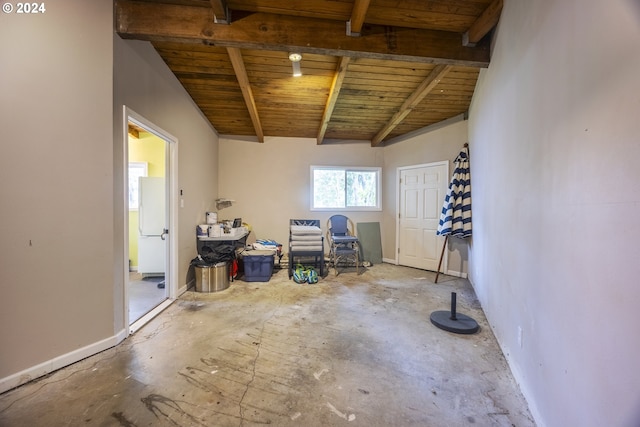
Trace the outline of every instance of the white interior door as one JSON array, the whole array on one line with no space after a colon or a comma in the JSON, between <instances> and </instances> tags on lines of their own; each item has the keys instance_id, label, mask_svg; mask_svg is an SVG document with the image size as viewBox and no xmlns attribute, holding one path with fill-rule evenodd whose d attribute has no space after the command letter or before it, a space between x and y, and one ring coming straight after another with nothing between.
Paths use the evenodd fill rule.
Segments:
<instances>
[{"instance_id":1,"label":"white interior door","mask_svg":"<svg viewBox=\"0 0 640 427\"><path fill-rule=\"evenodd\" d=\"M399 169L399 192L398 245L398 264L433 271L437 270L440 255L445 238L436 235L442 204L447 191L448 161Z\"/></svg>"}]
</instances>

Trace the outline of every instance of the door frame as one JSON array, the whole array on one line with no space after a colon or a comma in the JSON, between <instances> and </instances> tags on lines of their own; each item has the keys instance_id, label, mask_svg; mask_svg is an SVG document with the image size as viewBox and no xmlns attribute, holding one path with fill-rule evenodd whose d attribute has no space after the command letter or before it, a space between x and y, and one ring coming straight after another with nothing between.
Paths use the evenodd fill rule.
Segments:
<instances>
[{"instance_id":1,"label":"door frame","mask_svg":"<svg viewBox=\"0 0 640 427\"><path fill-rule=\"evenodd\" d=\"M178 297L178 255L177 251L178 237L178 147L178 139L155 124L125 105L123 105L123 172L124 194L128 196L128 126L130 122L153 134L166 142L166 191L168 226L169 231L167 244L165 280L167 295L167 299L129 326L129 276L128 272L129 258L129 226L128 203L123 210L124 222L124 267L123 271L124 279L124 303L125 325L128 335L135 332L170 305Z\"/></svg>"},{"instance_id":2,"label":"door frame","mask_svg":"<svg viewBox=\"0 0 640 427\"><path fill-rule=\"evenodd\" d=\"M448 160L440 161L408 166L397 167L396 172L396 220L395 243L395 265L399 265L400 237L400 213L401 205L400 207L401 193L401 175L403 171L414 169L445 165L445 180L449 173L449 167L450 165ZM444 270L440 272L446 271L448 267L448 251L445 251L441 269ZM448 187L448 182L445 183Z\"/></svg>"}]
</instances>

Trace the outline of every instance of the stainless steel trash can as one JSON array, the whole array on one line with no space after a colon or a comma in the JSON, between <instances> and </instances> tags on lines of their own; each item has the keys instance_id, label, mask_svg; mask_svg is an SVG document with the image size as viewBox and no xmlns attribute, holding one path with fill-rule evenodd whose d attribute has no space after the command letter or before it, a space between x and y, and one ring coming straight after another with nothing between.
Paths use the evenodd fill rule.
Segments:
<instances>
[{"instance_id":1,"label":"stainless steel trash can","mask_svg":"<svg viewBox=\"0 0 640 427\"><path fill-rule=\"evenodd\" d=\"M222 262L209 266L195 266L196 284L196 292L216 292L224 290L228 288L230 283L229 278L228 262Z\"/></svg>"}]
</instances>

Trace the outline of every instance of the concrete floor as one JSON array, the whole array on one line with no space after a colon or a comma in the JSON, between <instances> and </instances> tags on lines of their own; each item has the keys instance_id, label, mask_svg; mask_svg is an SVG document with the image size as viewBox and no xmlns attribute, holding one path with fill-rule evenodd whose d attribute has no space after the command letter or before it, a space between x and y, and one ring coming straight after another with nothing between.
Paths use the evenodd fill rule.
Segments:
<instances>
[{"instance_id":1,"label":"concrete floor","mask_svg":"<svg viewBox=\"0 0 640 427\"><path fill-rule=\"evenodd\" d=\"M0 426L253 426L269 424L276 426L535 426L531 416L468 281L441 275L438 285L433 283L434 273L386 264L372 266L358 276L348 269L335 278L333 271L316 285L299 285L288 279L286 270L276 271L269 283L234 281L227 290L209 294L188 292L141 330L116 347L0 395ZM458 311L474 318L482 328L476 335L457 335L435 328L429 321L430 312L449 309L451 291L457 292Z\"/></svg>"},{"instance_id":2,"label":"concrete floor","mask_svg":"<svg viewBox=\"0 0 640 427\"><path fill-rule=\"evenodd\" d=\"M158 283L165 281L164 276L143 277L138 273L129 273L129 319L130 325L167 299L167 295L166 288L158 288Z\"/></svg>"}]
</instances>

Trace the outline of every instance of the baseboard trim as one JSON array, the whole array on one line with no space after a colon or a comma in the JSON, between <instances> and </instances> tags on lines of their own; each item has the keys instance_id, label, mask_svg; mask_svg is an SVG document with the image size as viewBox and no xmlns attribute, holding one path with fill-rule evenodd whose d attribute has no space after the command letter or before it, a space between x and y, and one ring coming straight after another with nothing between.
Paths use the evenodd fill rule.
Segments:
<instances>
[{"instance_id":1,"label":"baseboard trim","mask_svg":"<svg viewBox=\"0 0 640 427\"><path fill-rule=\"evenodd\" d=\"M446 275L467 279L467 273L451 270L447 270Z\"/></svg>"},{"instance_id":2,"label":"baseboard trim","mask_svg":"<svg viewBox=\"0 0 640 427\"><path fill-rule=\"evenodd\" d=\"M129 334L133 334L158 315L172 304L174 300L166 299L161 303L150 311L137 320L129 326Z\"/></svg>"},{"instance_id":3,"label":"baseboard trim","mask_svg":"<svg viewBox=\"0 0 640 427\"><path fill-rule=\"evenodd\" d=\"M447 270L444 274L455 277L467 279L468 278L468 274L467 273L451 270ZM397 259L394 259L384 258L381 260L385 263L393 264L395 265L399 265Z\"/></svg>"},{"instance_id":4,"label":"baseboard trim","mask_svg":"<svg viewBox=\"0 0 640 427\"><path fill-rule=\"evenodd\" d=\"M195 279L193 279L191 280L183 286L177 290L178 296L179 296L185 293L189 288L194 287L195 289Z\"/></svg>"},{"instance_id":5,"label":"baseboard trim","mask_svg":"<svg viewBox=\"0 0 640 427\"><path fill-rule=\"evenodd\" d=\"M9 376L4 378L0 379L0 394L27 383L35 379L43 376L105 350L113 347L126 338L127 332L123 329L113 336L54 358Z\"/></svg>"}]
</instances>

